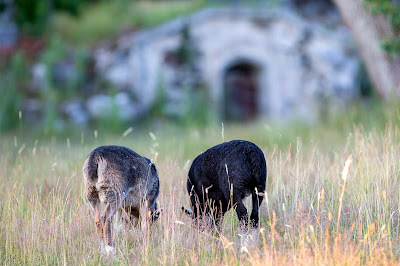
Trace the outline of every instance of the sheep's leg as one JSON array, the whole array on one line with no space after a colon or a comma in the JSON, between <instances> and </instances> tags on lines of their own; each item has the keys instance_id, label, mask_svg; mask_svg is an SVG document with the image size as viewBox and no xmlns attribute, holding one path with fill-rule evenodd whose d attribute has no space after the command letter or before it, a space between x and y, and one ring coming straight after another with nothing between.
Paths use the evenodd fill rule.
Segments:
<instances>
[{"instance_id":1,"label":"sheep's leg","mask_svg":"<svg viewBox=\"0 0 400 266\"><path fill-rule=\"evenodd\" d=\"M257 227L259 222L259 217L258 210L260 205L263 200L263 196L257 195L256 191L255 193L254 191L252 194L252 203L253 207L252 212L250 218L250 222L252 227Z\"/></svg>"},{"instance_id":2,"label":"sheep's leg","mask_svg":"<svg viewBox=\"0 0 400 266\"><path fill-rule=\"evenodd\" d=\"M131 218L129 211L129 208L125 206L121 206L121 207L116 214L119 214L119 223L120 223L122 228L126 231L130 229L131 225L132 225ZM127 210L128 208L128 212Z\"/></svg>"},{"instance_id":3,"label":"sheep's leg","mask_svg":"<svg viewBox=\"0 0 400 266\"><path fill-rule=\"evenodd\" d=\"M103 246L104 241L103 234L103 225L100 218L101 206L98 194L98 192L95 187L96 186L87 186L87 190L86 192L88 201L94 210L95 216L95 223L98 236L99 236L100 242Z\"/></svg>"},{"instance_id":4,"label":"sheep's leg","mask_svg":"<svg viewBox=\"0 0 400 266\"><path fill-rule=\"evenodd\" d=\"M224 205L221 201L219 206L217 206L216 211L215 226L218 234L219 233L221 232L221 228L225 212L226 208L225 203Z\"/></svg>"},{"instance_id":5,"label":"sheep's leg","mask_svg":"<svg viewBox=\"0 0 400 266\"><path fill-rule=\"evenodd\" d=\"M97 231L101 244L105 243L104 242L103 233L103 226L101 222L100 216L101 208L100 202L98 202L94 205L95 217L95 222Z\"/></svg>"},{"instance_id":6,"label":"sheep's leg","mask_svg":"<svg viewBox=\"0 0 400 266\"><path fill-rule=\"evenodd\" d=\"M200 209L200 205L199 207L200 202L197 200L195 195L193 194L191 194L190 197L192 212L193 212L192 214L192 218L194 218L194 219L201 216Z\"/></svg>"},{"instance_id":7,"label":"sheep's leg","mask_svg":"<svg viewBox=\"0 0 400 266\"><path fill-rule=\"evenodd\" d=\"M211 199L207 199L206 205L205 208L205 212L209 219L209 225L213 231L215 230L219 231L222 218L222 204L220 201L216 202L216 201Z\"/></svg>"},{"instance_id":8,"label":"sheep's leg","mask_svg":"<svg viewBox=\"0 0 400 266\"><path fill-rule=\"evenodd\" d=\"M134 208L130 208L129 210L130 224L131 225L133 225L138 226L140 222L140 213L139 209Z\"/></svg>"},{"instance_id":9,"label":"sheep's leg","mask_svg":"<svg viewBox=\"0 0 400 266\"><path fill-rule=\"evenodd\" d=\"M108 196L109 201L107 203L103 203L104 208L102 208L101 221L103 228L103 237L105 245L105 252L108 253L113 253L115 252L114 243L112 236L112 224L114 215L121 206L122 199L118 196L112 195L115 193L111 192Z\"/></svg>"},{"instance_id":10,"label":"sheep's leg","mask_svg":"<svg viewBox=\"0 0 400 266\"><path fill-rule=\"evenodd\" d=\"M114 243L112 237L112 225L113 217L116 212L117 208L116 210L115 204L109 203L105 203L103 211L101 216L101 220L103 227L103 234L104 244L106 245L105 248L106 253L112 252L113 250Z\"/></svg>"},{"instance_id":11,"label":"sheep's leg","mask_svg":"<svg viewBox=\"0 0 400 266\"><path fill-rule=\"evenodd\" d=\"M236 210L241 226L242 227L247 228L248 222L248 215L247 210L241 198L240 198L236 200Z\"/></svg>"},{"instance_id":12,"label":"sheep's leg","mask_svg":"<svg viewBox=\"0 0 400 266\"><path fill-rule=\"evenodd\" d=\"M151 220L152 218L151 216L152 214L150 205L148 201L148 200L143 199L139 212L140 226L143 232L148 232L149 228L149 224L151 224Z\"/></svg>"}]
</instances>

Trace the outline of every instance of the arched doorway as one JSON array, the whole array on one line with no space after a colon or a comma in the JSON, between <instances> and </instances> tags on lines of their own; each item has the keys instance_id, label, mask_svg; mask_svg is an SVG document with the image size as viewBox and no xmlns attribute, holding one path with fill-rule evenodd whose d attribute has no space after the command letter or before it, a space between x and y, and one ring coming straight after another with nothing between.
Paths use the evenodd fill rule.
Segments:
<instances>
[{"instance_id":1,"label":"arched doorway","mask_svg":"<svg viewBox=\"0 0 400 266\"><path fill-rule=\"evenodd\" d=\"M259 111L258 103L259 91L258 77L259 73L258 67L246 61L241 61L233 64L227 68L224 74L224 117L225 120L242 121L248 121L254 119L257 115Z\"/></svg>"}]
</instances>

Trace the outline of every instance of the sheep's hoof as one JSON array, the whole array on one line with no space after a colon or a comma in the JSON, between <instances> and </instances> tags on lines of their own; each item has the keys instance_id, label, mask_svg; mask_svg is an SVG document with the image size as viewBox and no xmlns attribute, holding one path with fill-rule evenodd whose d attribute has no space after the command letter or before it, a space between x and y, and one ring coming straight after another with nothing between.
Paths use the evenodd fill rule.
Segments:
<instances>
[{"instance_id":1,"label":"sheep's hoof","mask_svg":"<svg viewBox=\"0 0 400 266\"><path fill-rule=\"evenodd\" d=\"M106 245L102 247L102 254L108 255L112 255L116 254L116 249L114 247L107 245Z\"/></svg>"},{"instance_id":2,"label":"sheep's hoof","mask_svg":"<svg viewBox=\"0 0 400 266\"><path fill-rule=\"evenodd\" d=\"M248 231L244 232L244 234L238 234L240 238L241 245L242 249L243 247L247 247L253 245L257 243L258 235L258 231L255 229L251 229Z\"/></svg>"}]
</instances>

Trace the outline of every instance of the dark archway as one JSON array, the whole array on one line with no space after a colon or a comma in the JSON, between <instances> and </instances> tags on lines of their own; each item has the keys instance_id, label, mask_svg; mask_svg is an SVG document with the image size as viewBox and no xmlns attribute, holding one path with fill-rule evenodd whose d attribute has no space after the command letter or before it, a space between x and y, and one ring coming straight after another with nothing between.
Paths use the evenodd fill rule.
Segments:
<instances>
[{"instance_id":1,"label":"dark archway","mask_svg":"<svg viewBox=\"0 0 400 266\"><path fill-rule=\"evenodd\" d=\"M259 88L258 75L260 70L254 65L245 61L240 61L227 68L224 74L224 94L225 98L224 105L224 120L243 121L253 120L258 114L259 110L258 106Z\"/></svg>"}]
</instances>

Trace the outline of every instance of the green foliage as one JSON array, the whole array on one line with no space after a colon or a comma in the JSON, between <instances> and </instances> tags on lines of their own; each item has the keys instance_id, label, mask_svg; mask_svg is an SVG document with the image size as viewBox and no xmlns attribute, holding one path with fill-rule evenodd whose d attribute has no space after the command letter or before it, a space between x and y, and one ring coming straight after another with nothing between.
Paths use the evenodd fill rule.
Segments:
<instances>
[{"instance_id":1,"label":"green foliage","mask_svg":"<svg viewBox=\"0 0 400 266\"><path fill-rule=\"evenodd\" d=\"M210 108L209 90L206 85L201 82L201 78L198 72L197 65L199 54L196 44L192 38L189 26L185 25L181 32L181 39L180 44L176 52L176 54L181 64L178 71L189 71L191 75L196 77L189 81L189 83L185 82L181 82L182 89L184 94L184 114L181 119L184 124L189 125L201 125L206 126L215 123L216 117L213 108Z\"/></svg>"},{"instance_id":2,"label":"green foliage","mask_svg":"<svg viewBox=\"0 0 400 266\"><path fill-rule=\"evenodd\" d=\"M184 115L181 120L185 126L206 126L215 125L217 120L217 116L214 109L210 105L209 93L207 87L200 87L190 91L186 91L185 96L185 109L186 111Z\"/></svg>"},{"instance_id":3,"label":"green foliage","mask_svg":"<svg viewBox=\"0 0 400 266\"><path fill-rule=\"evenodd\" d=\"M157 80L157 84L156 89L154 102L152 106L149 111L148 117L146 118L154 117L158 117L158 118L166 116L165 112L164 111L166 102L166 98L164 84L164 79L163 81L162 76L161 74Z\"/></svg>"},{"instance_id":4,"label":"green foliage","mask_svg":"<svg viewBox=\"0 0 400 266\"><path fill-rule=\"evenodd\" d=\"M186 126L191 126L195 125L206 126L214 123L216 119L213 108L208 107L210 102L208 89L201 81L201 77L193 78L193 76L199 75L196 64L196 61L198 57L198 52L190 34L190 28L186 25L182 30L180 44L176 50L170 52L177 62L173 66L176 73L175 81L173 86L180 90L183 97L183 107L179 111L183 113L172 112L173 114L166 113L166 105L167 101L165 91L166 90L164 81L161 74L158 81L155 100L149 114L150 117L165 118Z\"/></svg>"},{"instance_id":5,"label":"green foliage","mask_svg":"<svg viewBox=\"0 0 400 266\"><path fill-rule=\"evenodd\" d=\"M119 133L124 131L128 128L132 126L131 123L133 121L127 121L121 118L121 114L119 113L120 111L115 101L115 97L114 97L112 103L108 112L104 112L102 116L93 121L92 126L93 127L100 131L110 133ZM116 96L114 92L110 91L107 95L114 96Z\"/></svg>"},{"instance_id":6,"label":"green foliage","mask_svg":"<svg viewBox=\"0 0 400 266\"><path fill-rule=\"evenodd\" d=\"M390 24L392 24L395 29L399 30L400 28L400 19L399 6L396 6L392 1L388 0L366 0L372 13L375 14L382 14L386 16Z\"/></svg>"},{"instance_id":7,"label":"green foliage","mask_svg":"<svg viewBox=\"0 0 400 266\"><path fill-rule=\"evenodd\" d=\"M389 23L393 28L395 33L395 37L385 37L382 41L382 48L393 58L400 53L400 7L393 2L395 1L387 0L365 0L367 6L371 11L375 15L381 14L386 18Z\"/></svg>"},{"instance_id":8,"label":"green foliage","mask_svg":"<svg viewBox=\"0 0 400 266\"><path fill-rule=\"evenodd\" d=\"M21 91L27 86L26 81L28 78L29 73L25 59L22 53L16 53L11 59L9 63L3 66L2 72L2 76L0 84L1 97L0 98L0 132L8 130L17 126L19 119L19 112L21 109L22 93Z\"/></svg>"},{"instance_id":9,"label":"green foliage","mask_svg":"<svg viewBox=\"0 0 400 266\"><path fill-rule=\"evenodd\" d=\"M53 1L54 10L64 11L76 16L80 10L83 5L88 2L92 2L94 1L82 0L57 0Z\"/></svg>"},{"instance_id":10,"label":"green foliage","mask_svg":"<svg viewBox=\"0 0 400 266\"><path fill-rule=\"evenodd\" d=\"M383 49L392 57L390 58L395 58L398 53L399 55L400 49L400 36L396 37L390 38L384 38L382 44L381 43L382 49Z\"/></svg>"},{"instance_id":11,"label":"green foliage","mask_svg":"<svg viewBox=\"0 0 400 266\"><path fill-rule=\"evenodd\" d=\"M190 29L188 25L185 25L182 30L181 33L181 42L179 48L178 46L177 55L180 60L189 66L192 67L196 64L196 61L198 54L195 48L196 47L194 42L193 41L190 33Z\"/></svg>"},{"instance_id":12,"label":"green foliage","mask_svg":"<svg viewBox=\"0 0 400 266\"><path fill-rule=\"evenodd\" d=\"M165 110L167 101L164 90L165 91L162 79L160 79L157 86L155 100L148 114L144 119L150 120L159 119L163 119L169 122L173 122L185 127L202 126L209 126L215 124L216 120L216 116L214 110L209 105L210 100L209 98L208 91L205 87L197 88L182 88L184 96L184 109L182 115L174 115L168 114Z\"/></svg>"},{"instance_id":13,"label":"green foliage","mask_svg":"<svg viewBox=\"0 0 400 266\"><path fill-rule=\"evenodd\" d=\"M59 35L54 35L50 37L49 43L43 53L40 61L45 65L46 71L46 82L44 90L46 92L53 89L59 90L59 97L65 100L66 99L76 96L80 89L84 84L86 77L86 72L88 63L89 55L85 49L79 48L70 49L61 38ZM60 64L69 64L72 68L61 73L54 73ZM67 75L64 77L65 81L60 83L56 76L62 74Z\"/></svg>"},{"instance_id":14,"label":"green foliage","mask_svg":"<svg viewBox=\"0 0 400 266\"><path fill-rule=\"evenodd\" d=\"M94 5L86 5L84 11L77 16L72 16L67 13L56 13L49 26L50 30L58 33L72 43L83 45L91 45L105 38L109 38L117 34L123 29L131 30L153 26L178 16L190 13L206 5L204 0L187 1L183 0L165 1L144 1L116 0L114 1L100 1Z\"/></svg>"},{"instance_id":15,"label":"green foliage","mask_svg":"<svg viewBox=\"0 0 400 266\"><path fill-rule=\"evenodd\" d=\"M44 78L41 83L39 88L37 88L37 98L43 103L42 108L42 122L41 126L44 126L45 131L51 132L65 130L65 125L62 119L59 110L60 104L67 100L83 96L84 89L82 90L87 78L87 68L89 55L85 49L81 48L72 49L57 35L52 35L49 39L48 43L37 62L44 66ZM32 82L31 77L25 77L25 82Z\"/></svg>"},{"instance_id":16,"label":"green foliage","mask_svg":"<svg viewBox=\"0 0 400 266\"><path fill-rule=\"evenodd\" d=\"M62 11L75 16L77 16L82 6L87 3L97 1L95 0L28 0L15 0L14 2L16 9L15 16L18 24L22 30L28 33L35 34L41 34L45 30L48 23L50 19L54 12L58 11Z\"/></svg>"},{"instance_id":17,"label":"green foliage","mask_svg":"<svg viewBox=\"0 0 400 266\"><path fill-rule=\"evenodd\" d=\"M45 26L47 22L50 15L50 0L34 0L36 1L28 0L15 0L14 2L16 7L15 18L16 16L16 21L20 28L22 30L29 33L37 34L41 33Z\"/></svg>"},{"instance_id":18,"label":"green foliage","mask_svg":"<svg viewBox=\"0 0 400 266\"><path fill-rule=\"evenodd\" d=\"M365 99L370 98L374 98L378 97L378 96L372 85L370 80L368 76L365 64L362 63L361 66L359 73L360 87L360 94L361 98Z\"/></svg>"}]
</instances>

